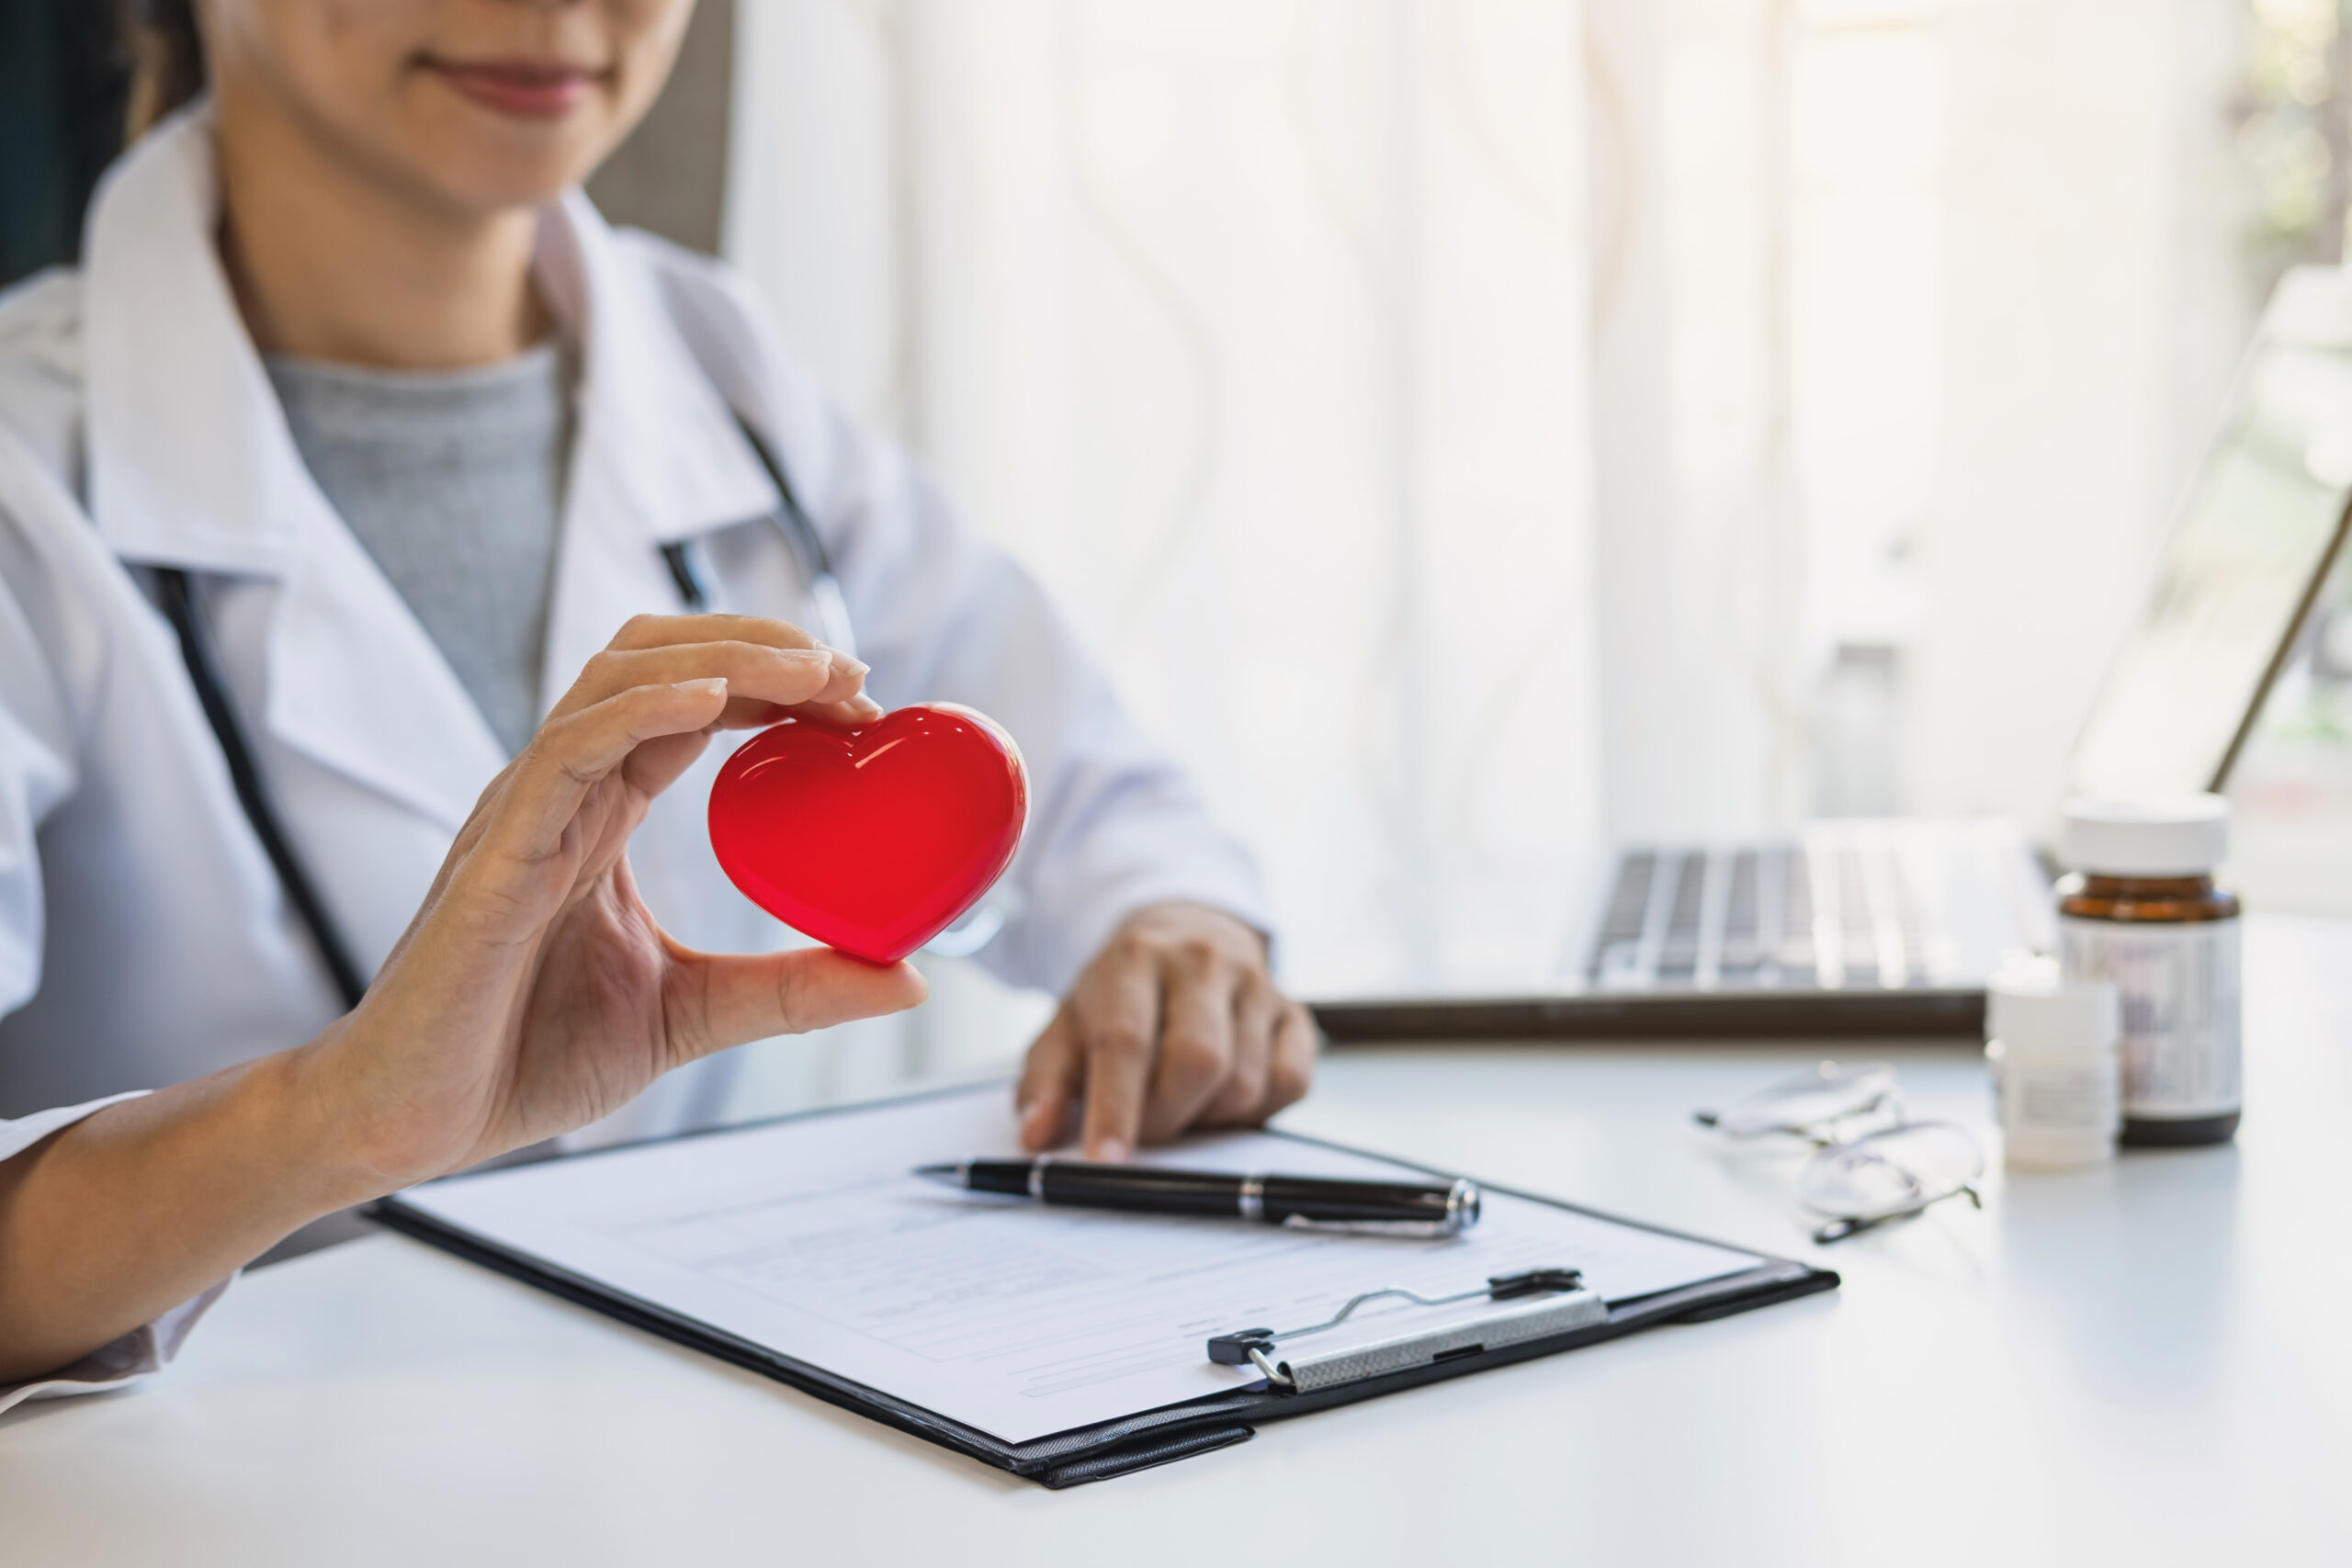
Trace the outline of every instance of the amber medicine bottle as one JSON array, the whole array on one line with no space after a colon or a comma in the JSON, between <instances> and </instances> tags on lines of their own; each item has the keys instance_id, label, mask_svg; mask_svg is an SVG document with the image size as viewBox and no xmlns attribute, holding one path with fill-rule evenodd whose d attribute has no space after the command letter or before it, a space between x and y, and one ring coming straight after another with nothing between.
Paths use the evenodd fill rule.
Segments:
<instances>
[{"instance_id":1,"label":"amber medicine bottle","mask_svg":"<svg viewBox=\"0 0 2352 1568\"><path fill-rule=\"evenodd\" d=\"M2219 795L2206 795L2158 801L2076 800L2065 807L2060 856L2072 870L2058 885L2062 968L2068 979L2112 981L2120 998L2121 1143L2127 1146L2222 1143L2235 1134L2241 1116L2240 906L2235 897L2216 887L2213 873L2227 851L2227 804Z\"/></svg>"}]
</instances>

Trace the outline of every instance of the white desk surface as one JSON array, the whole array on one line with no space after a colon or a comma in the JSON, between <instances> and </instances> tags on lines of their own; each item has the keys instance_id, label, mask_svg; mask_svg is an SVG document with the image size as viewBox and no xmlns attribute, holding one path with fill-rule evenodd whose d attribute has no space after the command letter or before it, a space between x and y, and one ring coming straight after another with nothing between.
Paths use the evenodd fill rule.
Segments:
<instances>
[{"instance_id":1,"label":"white desk surface","mask_svg":"<svg viewBox=\"0 0 2352 1568\"><path fill-rule=\"evenodd\" d=\"M2082 1174L1992 1176L1984 1213L1958 1206L1824 1250L1809 1247L1791 1195L1792 1157L1716 1151L1688 1117L1819 1054L1773 1048L1384 1050L1335 1054L1290 1125L1840 1269L1844 1291L1704 1325L1677 1327L1264 1428L1250 1443L1113 1482L1052 1494L395 1237L377 1237L259 1272L229 1294L171 1371L135 1392L28 1408L0 1419L0 1561L10 1564L669 1563L1511 1563L1579 1561L1646 1564L2342 1562L2352 1557L2352 927L2270 919L2249 932L2248 1119L2236 1147L2141 1155ZM1917 1112L1987 1122L1982 1063L1959 1048L1896 1057Z\"/></svg>"}]
</instances>

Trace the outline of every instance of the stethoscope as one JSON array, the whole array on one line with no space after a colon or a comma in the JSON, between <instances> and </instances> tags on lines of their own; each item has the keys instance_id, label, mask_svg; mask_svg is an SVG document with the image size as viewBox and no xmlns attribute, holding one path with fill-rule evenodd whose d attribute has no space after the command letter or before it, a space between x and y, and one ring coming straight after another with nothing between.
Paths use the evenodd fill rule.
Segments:
<instances>
[{"instance_id":1,"label":"stethoscope","mask_svg":"<svg viewBox=\"0 0 2352 1568\"><path fill-rule=\"evenodd\" d=\"M291 844L238 716L227 698L217 655L184 568L154 567L158 604L175 629L192 684L227 763L239 803L347 1010L359 1004L368 984L331 911ZM819 637L831 646L854 651L846 603L826 549L772 447L739 416L738 423L777 490L781 504L775 515L808 587ZM710 596L685 541L662 545L662 554L686 610L697 614L710 607Z\"/></svg>"},{"instance_id":2,"label":"stethoscope","mask_svg":"<svg viewBox=\"0 0 2352 1568\"><path fill-rule=\"evenodd\" d=\"M780 459L768 443L739 414L737 423L772 481L782 503L775 514L808 587L816 623L811 628L825 644L854 655L854 637L842 589L822 540L799 501ZM709 608L709 597L686 541L664 543L660 548L684 604L691 612L699 613Z\"/></svg>"}]
</instances>

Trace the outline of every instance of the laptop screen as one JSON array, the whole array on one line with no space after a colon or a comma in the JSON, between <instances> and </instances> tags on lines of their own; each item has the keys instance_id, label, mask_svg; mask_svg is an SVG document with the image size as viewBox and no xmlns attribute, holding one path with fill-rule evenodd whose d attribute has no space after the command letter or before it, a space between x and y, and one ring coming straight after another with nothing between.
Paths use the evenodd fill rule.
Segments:
<instances>
[{"instance_id":1,"label":"laptop screen","mask_svg":"<svg viewBox=\"0 0 2352 1568\"><path fill-rule=\"evenodd\" d=\"M2220 788L2335 553L2352 493L2352 347L2340 330L2314 331L2315 292L2322 278L2335 306L2334 273L2290 276L2244 370L2223 423L2160 560L2153 601L2110 667L2074 750L2068 782L2075 794L2142 797Z\"/></svg>"}]
</instances>

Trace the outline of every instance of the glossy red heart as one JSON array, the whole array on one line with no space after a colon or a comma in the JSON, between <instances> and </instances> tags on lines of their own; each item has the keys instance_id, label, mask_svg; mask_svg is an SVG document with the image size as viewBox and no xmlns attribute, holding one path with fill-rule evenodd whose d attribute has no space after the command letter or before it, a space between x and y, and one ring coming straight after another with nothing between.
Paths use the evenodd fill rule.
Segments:
<instances>
[{"instance_id":1,"label":"glossy red heart","mask_svg":"<svg viewBox=\"0 0 2352 1568\"><path fill-rule=\"evenodd\" d=\"M709 796L708 827L719 863L740 890L777 919L822 943L879 964L900 960L952 923L992 886L1010 864L1024 827L1028 792L1020 753L1007 734L976 711L952 705L916 705L857 727L795 716L741 746L722 767Z\"/></svg>"}]
</instances>

